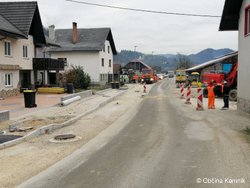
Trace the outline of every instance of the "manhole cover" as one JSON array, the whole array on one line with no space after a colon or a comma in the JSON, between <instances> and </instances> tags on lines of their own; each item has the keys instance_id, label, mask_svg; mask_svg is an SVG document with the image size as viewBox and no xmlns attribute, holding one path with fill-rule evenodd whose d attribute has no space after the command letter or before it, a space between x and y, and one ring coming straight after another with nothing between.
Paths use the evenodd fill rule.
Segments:
<instances>
[{"instance_id":1,"label":"manhole cover","mask_svg":"<svg viewBox=\"0 0 250 188\"><path fill-rule=\"evenodd\" d=\"M70 134L65 134L63 135L58 135L53 138L56 140L64 140L73 139L77 136L76 135Z\"/></svg>"},{"instance_id":2,"label":"manhole cover","mask_svg":"<svg viewBox=\"0 0 250 188\"><path fill-rule=\"evenodd\" d=\"M49 141L53 143L67 143L74 142L78 141L82 139L80 136L77 136L73 134L64 134L62 135L58 135L53 138L52 137Z\"/></svg>"},{"instance_id":3,"label":"manhole cover","mask_svg":"<svg viewBox=\"0 0 250 188\"><path fill-rule=\"evenodd\" d=\"M13 140L17 139L22 137L23 136L15 135L0 135L0 144L3 143Z\"/></svg>"}]
</instances>

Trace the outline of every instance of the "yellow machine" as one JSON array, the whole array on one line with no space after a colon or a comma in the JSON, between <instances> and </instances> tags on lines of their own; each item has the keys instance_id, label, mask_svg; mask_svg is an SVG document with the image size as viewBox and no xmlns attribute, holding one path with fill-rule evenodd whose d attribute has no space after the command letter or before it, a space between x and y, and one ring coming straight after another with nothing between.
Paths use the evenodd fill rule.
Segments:
<instances>
[{"instance_id":1,"label":"yellow machine","mask_svg":"<svg viewBox=\"0 0 250 188\"><path fill-rule=\"evenodd\" d=\"M192 72L190 76L189 77L189 83L191 83L191 86L194 87L201 87L202 85L200 78L200 74L197 72Z\"/></svg>"},{"instance_id":2,"label":"yellow machine","mask_svg":"<svg viewBox=\"0 0 250 188\"><path fill-rule=\"evenodd\" d=\"M187 77L185 70L179 69L177 69L176 72L176 86L179 87L181 83L186 83Z\"/></svg>"}]
</instances>

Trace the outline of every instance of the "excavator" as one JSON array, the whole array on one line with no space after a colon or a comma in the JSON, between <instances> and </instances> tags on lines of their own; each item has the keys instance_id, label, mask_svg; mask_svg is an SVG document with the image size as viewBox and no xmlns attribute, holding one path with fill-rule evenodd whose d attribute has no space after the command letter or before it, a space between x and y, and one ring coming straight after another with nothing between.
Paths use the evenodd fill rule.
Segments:
<instances>
[{"instance_id":1,"label":"excavator","mask_svg":"<svg viewBox=\"0 0 250 188\"><path fill-rule=\"evenodd\" d=\"M232 67L231 71L226 74L224 73L204 73L202 76L202 81L203 85L207 85L211 82L213 82L215 86L215 94L216 96L221 97L222 95L222 85L224 80L228 82L227 83L230 89L229 96L229 100L234 101L238 100L237 99L237 76L238 62L233 64L232 63ZM208 93L206 88L204 88L203 93L204 97L207 97L207 93Z\"/></svg>"}]
</instances>

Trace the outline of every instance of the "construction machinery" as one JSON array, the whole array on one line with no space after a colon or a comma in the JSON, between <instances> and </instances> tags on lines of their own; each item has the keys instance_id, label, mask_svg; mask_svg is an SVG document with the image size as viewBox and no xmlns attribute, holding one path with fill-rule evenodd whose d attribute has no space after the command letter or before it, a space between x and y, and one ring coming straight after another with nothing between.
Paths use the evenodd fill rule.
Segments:
<instances>
[{"instance_id":1,"label":"construction machinery","mask_svg":"<svg viewBox=\"0 0 250 188\"><path fill-rule=\"evenodd\" d=\"M143 68L142 71L141 78L141 82L144 83L144 82L148 84L156 82L158 79L156 74L155 74L153 69L149 68Z\"/></svg>"},{"instance_id":2,"label":"construction machinery","mask_svg":"<svg viewBox=\"0 0 250 188\"><path fill-rule=\"evenodd\" d=\"M134 71L132 75L131 82L133 83L137 83L141 82L141 73L138 71Z\"/></svg>"},{"instance_id":3,"label":"construction machinery","mask_svg":"<svg viewBox=\"0 0 250 188\"><path fill-rule=\"evenodd\" d=\"M229 96L229 100L234 101L238 100L237 99L237 75L238 63L233 63L232 66L231 70L227 73L204 73L202 76L202 83L205 87L203 91L203 94L206 98L207 94L207 91L206 86L210 83L212 82L214 84L215 88L215 95L219 97L223 96L222 95L222 87L223 81L227 81L227 84L230 89Z\"/></svg>"},{"instance_id":4,"label":"construction machinery","mask_svg":"<svg viewBox=\"0 0 250 188\"><path fill-rule=\"evenodd\" d=\"M176 72L176 87L180 87L181 82L182 83L186 83L187 79L186 71L181 69L177 69Z\"/></svg>"},{"instance_id":5,"label":"construction machinery","mask_svg":"<svg viewBox=\"0 0 250 188\"><path fill-rule=\"evenodd\" d=\"M202 85L200 78L200 76L199 72L192 72L188 78L189 82L190 84L191 82L191 87L196 88L203 86Z\"/></svg>"}]
</instances>

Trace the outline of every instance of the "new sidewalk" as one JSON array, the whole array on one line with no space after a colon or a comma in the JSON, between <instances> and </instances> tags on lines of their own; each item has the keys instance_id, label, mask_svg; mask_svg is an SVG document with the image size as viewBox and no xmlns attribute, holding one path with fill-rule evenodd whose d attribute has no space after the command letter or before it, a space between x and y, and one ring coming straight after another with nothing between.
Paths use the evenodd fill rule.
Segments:
<instances>
[{"instance_id":1,"label":"new sidewalk","mask_svg":"<svg viewBox=\"0 0 250 188\"><path fill-rule=\"evenodd\" d=\"M14 124L23 128L32 126L33 131L29 131L22 133L21 138L6 142L0 145L0 149L2 149L14 145L43 134L46 134L56 129L62 128L70 125L76 122L82 117L95 111L99 108L102 107L112 101L126 92L127 90L107 89L109 90L104 90L96 93L96 94L86 98L84 98L69 105L64 107L57 105L42 108L38 109L34 109L34 111L26 112L23 111L20 116L14 119ZM128 90L138 90L142 87L138 84L132 84L128 86ZM9 123L4 126L0 125L0 129L4 130L8 130ZM12 121L13 124L13 118Z\"/></svg>"}]
</instances>

